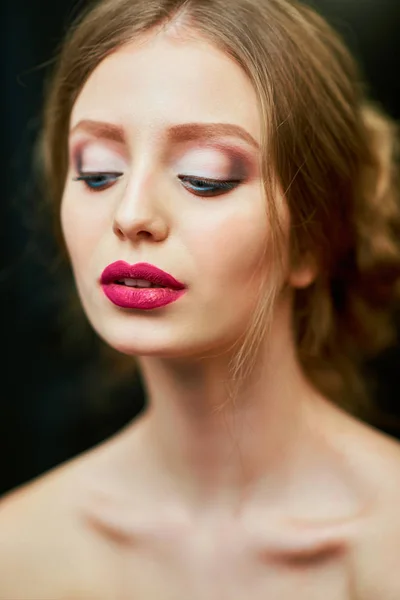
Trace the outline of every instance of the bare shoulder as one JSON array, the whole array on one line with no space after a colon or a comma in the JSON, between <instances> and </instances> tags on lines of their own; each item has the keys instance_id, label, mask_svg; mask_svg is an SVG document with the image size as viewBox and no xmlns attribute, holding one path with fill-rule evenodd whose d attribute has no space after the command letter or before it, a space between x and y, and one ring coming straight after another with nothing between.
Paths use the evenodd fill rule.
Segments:
<instances>
[{"instance_id":1,"label":"bare shoulder","mask_svg":"<svg viewBox=\"0 0 400 600\"><path fill-rule=\"evenodd\" d=\"M59 599L78 600L95 598L94 591L101 580L101 576L96 565L97 549L95 542L86 531L79 518L79 485L82 460L75 459L65 464L3 496L0 502L0 600L36 600Z\"/></svg>"},{"instance_id":2,"label":"bare shoulder","mask_svg":"<svg viewBox=\"0 0 400 600\"><path fill-rule=\"evenodd\" d=\"M371 461L372 467L370 476L375 486L374 502L371 506L371 512L366 514L364 524L354 548L354 569L357 574L357 596L363 600L398 600L400 596L400 454L400 446L396 443L392 444L391 440L380 440L379 446L380 450L379 456Z\"/></svg>"},{"instance_id":3,"label":"bare shoulder","mask_svg":"<svg viewBox=\"0 0 400 600\"><path fill-rule=\"evenodd\" d=\"M389 501L393 494L397 495L400 491L400 441L369 424L364 422L341 409L329 403L320 404L319 412L317 418L324 436L328 438L332 447L348 464L355 473L359 473L360 479L375 492L378 500Z\"/></svg>"},{"instance_id":4,"label":"bare shoulder","mask_svg":"<svg viewBox=\"0 0 400 600\"><path fill-rule=\"evenodd\" d=\"M400 441L375 428L339 411L333 419L335 442L363 486L369 500L354 532L352 559L355 576L354 597L364 600L398 600L400 596Z\"/></svg>"},{"instance_id":5,"label":"bare shoulder","mask_svg":"<svg viewBox=\"0 0 400 600\"><path fill-rule=\"evenodd\" d=\"M386 435L379 434L375 442L376 454L371 473L375 487L375 492L377 511L365 531L365 542L359 549L358 559L360 570L360 582L364 586L366 599L379 597L383 600L395 600L400 598L400 460L400 443Z\"/></svg>"}]
</instances>

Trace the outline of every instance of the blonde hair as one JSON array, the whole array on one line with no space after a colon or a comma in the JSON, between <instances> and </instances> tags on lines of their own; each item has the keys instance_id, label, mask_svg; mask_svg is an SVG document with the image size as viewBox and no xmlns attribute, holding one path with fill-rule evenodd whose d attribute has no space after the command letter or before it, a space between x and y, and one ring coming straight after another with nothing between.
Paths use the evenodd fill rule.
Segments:
<instances>
[{"instance_id":1,"label":"blonde hair","mask_svg":"<svg viewBox=\"0 0 400 600\"><path fill-rule=\"evenodd\" d=\"M52 203L59 240L63 244L59 221L59 209L68 166L67 140L70 114L75 100L91 73L106 56L145 33L174 24L204 37L228 54L247 74L257 94L262 125L261 136L262 171L267 210L271 221L276 262L281 254L282 233L272 191L277 180L283 192L291 217L290 246L292 263L298 263L307 252L318 261L318 277L308 288L295 291L293 321L298 357L307 376L326 397L353 412L361 412L368 404L361 366L364 359L383 349L395 339L394 310L399 299L400 263L400 210L398 201L397 126L378 106L368 102L357 65L338 34L313 9L292 0L102 0L90 6L72 26L62 46L48 89L41 146L45 179ZM265 335L278 282L268 296L261 295L259 306L232 362L232 380L239 382L245 370L251 369L260 342Z\"/></svg>"}]
</instances>

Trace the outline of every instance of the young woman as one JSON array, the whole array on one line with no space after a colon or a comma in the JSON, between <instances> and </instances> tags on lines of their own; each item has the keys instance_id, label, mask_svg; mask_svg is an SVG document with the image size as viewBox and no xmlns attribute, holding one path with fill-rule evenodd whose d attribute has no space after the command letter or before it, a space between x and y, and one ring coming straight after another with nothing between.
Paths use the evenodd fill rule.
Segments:
<instances>
[{"instance_id":1,"label":"young woman","mask_svg":"<svg viewBox=\"0 0 400 600\"><path fill-rule=\"evenodd\" d=\"M263 600L394 600L400 598L400 449L396 441L353 416L364 396L359 364L365 356L386 347L395 331L391 318L399 297L400 259L398 190L395 157L396 128L388 117L368 103L355 63L335 32L309 8L290 0L103 0L90 8L71 29L61 52L46 104L42 146L46 180L83 308L97 334L141 370L148 400L145 411L109 440L5 496L0 505L0 599Z\"/></svg>"}]
</instances>

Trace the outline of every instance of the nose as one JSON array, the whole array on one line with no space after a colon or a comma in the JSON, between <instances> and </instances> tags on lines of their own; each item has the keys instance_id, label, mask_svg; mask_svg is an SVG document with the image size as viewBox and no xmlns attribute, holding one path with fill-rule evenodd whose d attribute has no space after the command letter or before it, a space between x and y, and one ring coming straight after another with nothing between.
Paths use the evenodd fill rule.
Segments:
<instances>
[{"instance_id":1,"label":"nose","mask_svg":"<svg viewBox=\"0 0 400 600\"><path fill-rule=\"evenodd\" d=\"M144 182L140 183L136 182L138 184L133 187L128 185L123 196L120 200L114 213L113 228L114 233L122 240L127 240L136 241L142 238L151 238L155 241L161 241L168 236L169 229L166 216L160 205L160 200L156 198L157 192Z\"/></svg>"}]
</instances>

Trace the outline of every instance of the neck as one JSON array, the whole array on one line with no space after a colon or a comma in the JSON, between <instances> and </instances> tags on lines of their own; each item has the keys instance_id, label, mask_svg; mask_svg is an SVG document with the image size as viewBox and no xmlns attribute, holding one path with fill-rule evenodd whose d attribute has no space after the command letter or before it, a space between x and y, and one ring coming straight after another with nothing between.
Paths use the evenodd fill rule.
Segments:
<instances>
[{"instance_id":1,"label":"neck","mask_svg":"<svg viewBox=\"0 0 400 600\"><path fill-rule=\"evenodd\" d=\"M280 477L294 466L309 438L307 420L311 404L318 396L304 377L296 357L290 327L284 328L282 324L289 321L283 313L280 318L275 318L269 339L260 349L255 366L233 403L229 401L225 383L229 377L227 357L218 356L192 364L177 364L155 357L140 357L140 365L148 398L148 407L139 422L143 432L142 440L146 447L141 455L148 457L158 480L162 479L163 489L171 489L187 502L194 510L229 506L238 511L247 496L256 494L272 482L275 490Z\"/></svg>"}]
</instances>

